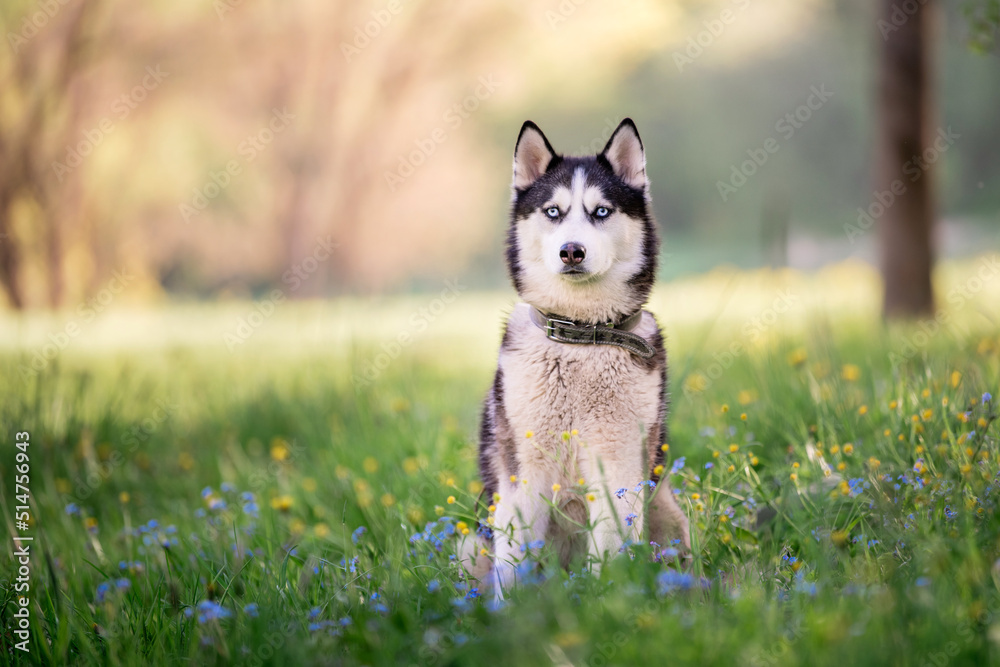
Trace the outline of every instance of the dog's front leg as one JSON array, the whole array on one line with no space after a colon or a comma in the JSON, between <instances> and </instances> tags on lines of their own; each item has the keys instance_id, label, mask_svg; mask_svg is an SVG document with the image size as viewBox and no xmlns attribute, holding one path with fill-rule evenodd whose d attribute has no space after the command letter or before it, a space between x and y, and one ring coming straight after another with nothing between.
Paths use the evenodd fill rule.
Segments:
<instances>
[{"instance_id":1,"label":"dog's front leg","mask_svg":"<svg viewBox=\"0 0 1000 667\"><path fill-rule=\"evenodd\" d=\"M491 579L495 600L503 600L503 590L511 591L516 580L516 568L523 558L530 556L532 552L538 550L546 535L550 519L549 507L543 498L537 492L522 484L511 484L501 495L501 500L497 503L494 522L494 564Z\"/></svg>"},{"instance_id":2,"label":"dog's front leg","mask_svg":"<svg viewBox=\"0 0 1000 667\"><path fill-rule=\"evenodd\" d=\"M643 477L639 456L622 458L601 455L600 451L591 451L583 464L588 478L596 481L595 500L589 504L592 530L589 546L593 572L598 574L603 558L616 556L627 540L637 540L641 534L643 523L643 505L641 493L636 493L635 486Z\"/></svg>"},{"instance_id":3,"label":"dog's front leg","mask_svg":"<svg viewBox=\"0 0 1000 667\"><path fill-rule=\"evenodd\" d=\"M625 542L638 540L643 523L643 507L641 501L633 504L627 502L627 498L619 499L612 493L610 501L605 493L591 505L591 516L592 532L589 551L592 561L592 570L596 575L599 571L604 558L617 555Z\"/></svg>"}]
</instances>

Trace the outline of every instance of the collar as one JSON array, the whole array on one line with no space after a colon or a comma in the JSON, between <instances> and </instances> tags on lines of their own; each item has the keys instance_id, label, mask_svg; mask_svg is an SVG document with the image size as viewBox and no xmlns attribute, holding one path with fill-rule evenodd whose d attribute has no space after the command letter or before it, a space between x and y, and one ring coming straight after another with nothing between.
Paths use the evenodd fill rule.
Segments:
<instances>
[{"instance_id":1,"label":"collar","mask_svg":"<svg viewBox=\"0 0 1000 667\"><path fill-rule=\"evenodd\" d=\"M544 313L532 305L530 312L532 322L545 332L546 337L557 342L571 344L589 344L618 346L646 360L656 354L654 349L645 338L633 332L641 320L642 314L641 309L617 323L611 322L604 324L579 324L559 316Z\"/></svg>"}]
</instances>

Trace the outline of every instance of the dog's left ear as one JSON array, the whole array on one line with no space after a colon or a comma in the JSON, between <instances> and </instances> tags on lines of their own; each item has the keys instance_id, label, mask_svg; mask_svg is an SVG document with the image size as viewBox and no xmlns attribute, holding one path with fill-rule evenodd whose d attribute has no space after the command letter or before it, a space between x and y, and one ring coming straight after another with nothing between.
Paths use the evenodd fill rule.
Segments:
<instances>
[{"instance_id":1,"label":"dog's left ear","mask_svg":"<svg viewBox=\"0 0 1000 667\"><path fill-rule=\"evenodd\" d=\"M645 158L643 146L634 122L629 118L625 118L615 130L601 154L610 164L615 174L627 184L638 189L644 189L647 184L645 169Z\"/></svg>"}]
</instances>

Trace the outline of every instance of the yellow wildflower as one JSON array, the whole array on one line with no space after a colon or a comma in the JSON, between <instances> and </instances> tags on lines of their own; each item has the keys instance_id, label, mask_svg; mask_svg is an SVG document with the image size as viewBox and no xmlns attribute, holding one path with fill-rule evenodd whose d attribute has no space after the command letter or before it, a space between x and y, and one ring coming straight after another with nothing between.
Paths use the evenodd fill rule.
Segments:
<instances>
[{"instance_id":1,"label":"yellow wildflower","mask_svg":"<svg viewBox=\"0 0 1000 667\"><path fill-rule=\"evenodd\" d=\"M802 366L807 360L807 353L805 349L800 347L788 354L787 360L790 365L794 367Z\"/></svg>"},{"instance_id":2,"label":"yellow wildflower","mask_svg":"<svg viewBox=\"0 0 1000 667\"><path fill-rule=\"evenodd\" d=\"M271 499L270 504L272 508L282 512L286 512L290 510L294 503L294 501L292 497L288 495L280 495Z\"/></svg>"},{"instance_id":3,"label":"yellow wildflower","mask_svg":"<svg viewBox=\"0 0 1000 667\"><path fill-rule=\"evenodd\" d=\"M284 461L288 458L290 452L286 441L280 438L275 438L272 442L270 450L270 455L272 459L279 462Z\"/></svg>"}]
</instances>

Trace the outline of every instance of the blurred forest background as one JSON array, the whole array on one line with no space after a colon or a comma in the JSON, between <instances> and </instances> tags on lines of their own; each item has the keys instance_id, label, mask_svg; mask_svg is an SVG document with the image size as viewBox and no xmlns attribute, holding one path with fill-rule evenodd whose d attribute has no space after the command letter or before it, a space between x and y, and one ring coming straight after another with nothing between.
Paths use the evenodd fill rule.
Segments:
<instances>
[{"instance_id":1,"label":"blurred forest background","mask_svg":"<svg viewBox=\"0 0 1000 667\"><path fill-rule=\"evenodd\" d=\"M597 152L623 116L634 117L646 145L656 213L664 232L663 279L722 265L815 267L852 257L877 263L877 234L851 231L876 199L873 183L877 56L886 28L870 0L626 0L341 1L213 0L138 3L115 0L5 0L0 7L5 46L0 51L0 279L7 308L76 307L125 271L129 300L249 298L283 286L292 298L437 289L447 277L484 289L507 284L500 252L506 220L512 147L522 120L534 119L563 153ZM932 128L953 138L934 158L937 256L959 256L1000 247L1000 52L996 39L998 0L943 0L935 6L931 45Z\"/></svg>"}]
</instances>

